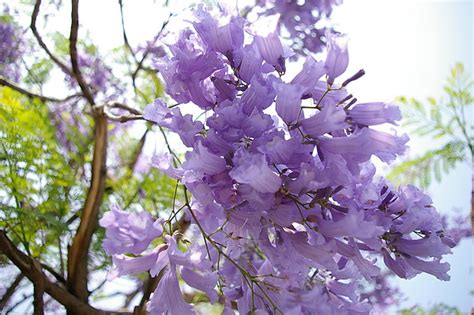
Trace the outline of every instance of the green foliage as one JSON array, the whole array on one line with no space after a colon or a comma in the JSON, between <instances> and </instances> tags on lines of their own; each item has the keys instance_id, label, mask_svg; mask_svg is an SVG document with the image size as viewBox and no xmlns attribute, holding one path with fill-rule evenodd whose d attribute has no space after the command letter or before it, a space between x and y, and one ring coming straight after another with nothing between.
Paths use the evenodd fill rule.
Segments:
<instances>
[{"instance_id":1,"label":"green foliage","mask_svg":"<svg viewBox=\"0 0 474 315\"><path fill-rule=\"evenodd\" d=\"M442 173L447 173L455 167L458 162L463 162L466 158L466 152L465 143L458 141L449 142L439 149L430 150L420 156L402 163L392 170L392 171L388 176L389 180L396 182L404 181L405 182L415 183L424 188L428 187L432 182L433 178L439 182L442 177Z\"/></svg>"},{"instance_id":2,"label":"green foliage","mask_svg":"<svg viewBox=\"0 0 474 315\"><path fill-rule=\"evenodd\" d=\"M0 22L7 23L5 24L15 23L14 18L13 16L9 14L5 14L5 11L4 13L3 8L0 8Z\"/></svg>"},{"instance_id":3,"label":"green foliage","mask_svg":"<svg viewBox=\"0 0 474 315\"><path fill-rule=\"evenodd\" d=\"M107 185L109 193L113 193L116 200L124 209L141 210L142 208L154 214L158 214L158 212L169 212L173 205L174 194L176 181L153 168L147 171L146 174L140 174L129 167L122 167L122 172L116 177L107 179ZM119 148L120 161L132 162L136 151L130 150L136 140L129 138L125 135L121 135L121 141L116 143ZM176 199L180 198L181 194L179 194Z\"/></svg>"},{"instance_id":4,"label":"green foliage","mask_svg":"<svg viewBox=\"0 0 474 315\"><path fill-rule=\"evenodd\" d=\"M8 88L1 88L0 93L0 183L2 187L0 213L0 227L9 230L17 237L16 241L21 242L27 251L31 251L33 255L39 255L47 244L54 241L58 235L64 231L65 227L62 221L69 210L70 200L74 198L71 191L75 178L57 143L55 132L48 115L48 108L42 103L35 99L29 99Z\"/></svg>"},{"instance_id":5,"label":"green foliage","mask_svg":"<svg viewBox=\"0 0 474 315\"><path fill-rule=\"evenodd\" d=\"M30 85L37 84L41 85L41 83L49 79L49 74L53 67L53 62L49 59L43 58L33 63L29 69L28 73L24 78L23 82Z\"/></svg>"},{"instance_id":6,"label":"green foliage","mask_svg":"<svg viewBox=\"0 0 474 315\"><path fill-rule=\"evenodd\" d=\"M411 308L401 310L400 313L402 315L462 315L462 314L459 309L441 303L435 305L429 309L427 310L419 306L415 306Z\"/></svg>"},{"instance_id":7,"label":"green foliage","mask_svg":"<svg viewBox=\"0 0 474 315\"><path fill-rule=\"evenodd\" d=\"M64 56L69 54L69 39L64 35L58 31L48 34L51 38L53 40L55 49L57 54L62 55Z\"/></svg>"},{"instance_id":8,"label":"green foliage","mask_svg":"<svg viewBox=\"0 0 474 315\"><path fill-rule=\"evenodd\" d=\"M456 64L451 71L444 87L446 98L438 101L431 97L427 98L427 102L423 103L413 98L409 99L402 97L398 100L403 104L404 117L403 125L409 129L410 134L423 138L441 143L441 147L428 151L422 155L406 161L396 166L387 177L398 184L407 182L416 183L424 188L428 187L434 179L440 181L443 173L447 173L455 167L459 162L469 162L469 154L473 155L474 135L474 125L469 113L472 108L474 101L471 91L474 83L465 72L462 64Z\"/></svg>"},{"instance_id":9,"label":"green foliage","mask_svg":"<svg viewBox=\"0 0 474 315\"><path fill-rule=\"evenodd\" d=\"M0 184L3 188L0 194L0 228L7 230L15 243L20 244L28 254L41 258L57 269L63 257L58 257L60 248L65 253L64 245L70 242L71 233L77 228L78 219L73 219L79 215L84 201L89 180L86 169L91 161L91 148L92 140L90 119L84 113L80 119L85 119L85 126L89 131L82 131L70 124L64 135L78 150L66 151L58 142L56 129L51 120L49 109L45 104L36 99L30 99L9 88L0 88ZM151 169L141 173L133 170L142 144L124 130L112 134L109 140L109 145L117 154L115 161L122 163L115 167L111 164L106 183L106 192L101 211L107 211L110 205L109 200L116 202L128 211L136 211L147 210L156 216L169 217L173 208L179 207L177 200L183 200L181 189L176 192L176 181L163 174L156 169ZM94 235L94 239L91 245L92 264L94 270L104 270L110 266L110 258L105 255L102 248L104 230L100 227ZM65 111L60 114L65 121L70 121L71 116L76 114ZM149 137L153 133L148 131Z\"/></svg>"}]
</instances>

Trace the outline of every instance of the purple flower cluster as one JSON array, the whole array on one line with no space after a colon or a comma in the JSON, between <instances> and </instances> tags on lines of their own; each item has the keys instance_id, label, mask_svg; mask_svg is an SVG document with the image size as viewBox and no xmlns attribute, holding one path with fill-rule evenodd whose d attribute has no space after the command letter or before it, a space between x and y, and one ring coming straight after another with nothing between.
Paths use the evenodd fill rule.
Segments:
<instances>
[{"instance_id":1,"label":"purple flower cluster","mask_svg":"<svg viewBox=\"0 0 474 315\"><path fill-rule=\"evenodd\" d=\"M315 53L322 51L325 46L327 33L333 31L327 25L327 19L331 14L334 6L342 4L342 0L306 0L302 1L292 0L257 0L256 5L265 9L262 15L279 15L278 27L281 34L284 29L292 40L292 47L297 53L302 53L306 50Z\"/></svg>"},{"instance_id":2,"label":"purple flower cluster","mask_svg":"<svg viewBox=\"0 0 474 315\"><path fill-rule=\"evenodd\" d=\"M452 216L443 215L442 220L443 218L443 225L445 228L445 235L452 239L457 246L462 239L469 238L473 236L472 232L472 228L470 222L470 215L457 214Z\"/></svg>"},{"instance_id":3,"label":"purple flower cluster","mask_svg":"<svg viewBox=\"0 0 474 315\"><path fill-rule=\"evenodd\" d=\"M103 58L96 53L82 52L78 54L78 64L86 81L91 88L93 94L98 95L105 100L118 99L125 93L124 89L121 85L114 81L114 76L111 69L103 62ZM65 79L66 83L72 88L76 88L78 85L76 79L66 74Z\"/></svg>"},{"instance_id":4,"label":"purple flower cluster","mask_svg":"<svg viewBox=\"0 0 474 315\"><path fill-rule=\"evenodd\" d=\"M400 289L393 280L394 275L391 271L387 270L376 277L363 289L365 291L361 294L361 298L367 298L373 306L374 314L387 314L390 308L395 306L399 306L402 301L406 298L400 290Z\"/></svg>"},{"instance_id":5,"label":"purple flower cluster","mask_svg":"<svg viewBox=\"0 0 474 315\"><path fill-rule=\"evenodd\" d=\"M359 103L346 90L347 84L363 75L361 71L339 84L335 82L346 70L348 59L345 36L331 35L327 59L319 62L308 55L302 70L291 80L286 79L287 55L279 38L274 31L265 36L246 34L244 30L245 20L237 16L223 15L215 18L199 6L192 29L183 30L177 42L170 47L172 56L158 65L167 85L167 93L180 104L191 102L207 112L203 121L196 120L190 115L183 115L178 107L168 108L163 101L157 100L145 109L145 118L178 134L189 149L182 164L175 167L172 156L155 156L153 165L182 183L193 196L180 210L193 222L189 232L202 234L183 252L177 248L177 235L163 237L160 245L147 249L152 239L163 232L149 216L140 219L114 209L101 224L107 228L106 250L113 255L116 276L147 271L152 275L165 272L148 305L151 314L192 314L192 306L185 303L180 292L177 273L192 287L206 293L210 302L216 302L218 294L225 307L224 314L232 314L231 304L243 314L368 314L372 308L369 300L360 298L358 287L361 280L376 282L381 272L375 263L377 255L399 277L410 278L424 271L442 280L448 280L449 264L440 261L454 243L444 235L441 217L431 205L431 199L414 186L394 187L384 179L376 177L372 156L388 163L404 152L407 137L379 131L374 126L386 123L394 124L401 117L398 108L386 103Z\"/></svg>"},{"instance_id":6,"label":"purple flower cluster","mask_svg":"<svg viewBox=\"0 0 474 315\"><path fill-rule=\"evenodd\" d=\"M0 20L0 75L5 77L10 80L17 82L20 78L20 72L18 67L17 62L22 52L23 40L21 35L22 35L18 28L12 23L7 22ZM5 13L8 13L7 9Z\"/></svg>"}]
</instances>

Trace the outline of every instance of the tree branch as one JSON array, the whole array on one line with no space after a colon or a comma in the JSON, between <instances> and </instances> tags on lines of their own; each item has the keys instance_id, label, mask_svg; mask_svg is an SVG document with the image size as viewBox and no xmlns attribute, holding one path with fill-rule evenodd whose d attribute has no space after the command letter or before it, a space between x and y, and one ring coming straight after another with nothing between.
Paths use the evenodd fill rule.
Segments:
<instances>
[{"instance_id":1,"label":"tree branch","mask_svg":"<svg viewBox=\"0 0 474 315\"><path fill-rule=\"evenodd\" d=\"M148 127L140 139L138 144L135 150L131 160L128 164L128 166L129 170L133 172L134 169L143 150L146 140L146 138L150 130Z\"/></svg>"},{"instance_id":2,"label":"tree branch","mask_svg":"<svg viewBox=\"0 0 474 315\"><path fill-rule=\"evenodd\" d=\"M137 89L136 83L136 79L138 75L139 71L143 69L143 65L150 52L149 45L151 44L147 44L147 46L144 52L142 57L138 63L137 61L137 66L135 70L132 74L132 83L134 88ZM163 23L161 28L159 32L157 34L152 41L151 45L154 45L158 39L162 34L166 27L169 23L171 18L174 15L170 14L167 20ZM134 54L134 58L136 62L137 60Z\"/></svg>"},{"instance_id":3,"label":"tree branch","mask_svg":"<svg viewBox=\"0 0 474 315\"><path fill-rule=\"evenodd\" d=\"M138 65L138 61L137 59L134 51L129 42L128 37L126 31L124 19L123 4L123 0L119 0L120 11L121 19L122 33L124 41L125 46L127 47L131 54L136 64L137 63Z\"/></svg>"},{"instance_id":4,"label":"tree branch","mask_svg":"<svg viewBox=\"0 0 474 315\"><path fill-rule=\"evenodd\" d=\"M7 289L0 301L0 312L2 311L8 302L15 292L17 288L20 284L24 277L25 276L21 273L19 274L18 274L12 283Z\"/></svg>"},{"instance_id":5,"label":"tree branch","mask_svg":"<svg viewBox=\"0 0 474 315\"><path fill-rule=\"evenodd\" d=\"M32 98L37 98L44 102L64 102L76 97L79 97L83 94L75 94L68 96L64 99L60 99L52 97L45 96L31 92L0 76L0 86L5 86L10 88L22 94Z\"/></svg>"},{"instance_id":6,"label":"tree branch","mask_svg":"<svg viewBox=\"0 0 474 315\"><path fill-rule=\"evenodd\" d=\"M31 270L33 271L32 276L32 280L34 288L33 301L34 311L34 315L44 315L44 301L43 299L45 286L44 281L41 265L38 261L32 260Z\"/></svg>"},{"instance_id":7,"label":"tree branch","mask_svg":"<svg viewBox=\"0 0 474 315\"><path fill-rule=\"evenodd\" d=\"M33 295L31 294L22 294L22 297L15 303L9 308L5 311L5 315L7 315L9 314L16 308L20 305L24 303L30 299Z\"/></svg>"},{"instance_id":8,"label":"tree branch","mask_svg":"<svg viewBox=\"0 0 474 315\"><path fill-rule=\"evenodd\" d=\"M91 105L96 105L92 94L89 88L82 75L78 62L77 46L79 23L79 11L78 13L79 0L72 0L71 19L71 25L69 41L69 45L73 76L78 83L85 97Z\"/></svg>"},{"instance_id":9,"label":"tree branch","mask_svg":"<svg viewBox=\"0 0 474 315\"><path fill-rule=\"evenodd\" d=\"M117 116L108 112L106 112L106 116L109 120L117 122L124 123L129 121L140 120L146 120L140 115L133 115L121 116Z\"/></svg>"},{"instance_id":10,"label":"tree branch","mask_svg":"<svg viewBox=\"0 0 474 315\"><path fill-rule=\"evenodd\" d=\"M62 275L57 272L51 267L47 265L42 263L41 266L43 268L48 271L51 275L53 275L55 279L59 282L64 285L66 285L66 281Z\"/></svg>"},{"instance_id":11,"label":"tree branch","mask_svg":"<svg viewBox=\"0 0 474 315\"><path fill-rule=\"evenodd\" d=\"M95 132L94 130L95 141L92 165L92 174L90 186L87 194L85 203L81 215L81 220L75 236L68 252L68 276L67 281L68 289L82 301L86 303L89 293L87 287L88 268L87 270L89 249L93 233L96 227L98 218L99 210L102 200L105 188L107 145L107 119L103 112L103 108L96 108L95 119Z\"/></svg>"},{"instance_id":12,"label":"tree branch","mask_svg":"<svg viewBox=\"0 0 474 315\"><path fill-rule=\"evenodd\" d=\"M136 115L140 115L144 114L140 111L136 109L125 104L114 101L107 103L106 106L112 108L117 108L121 109L126 110L132 114Z\"/></svg>"},{"instance_id":13,"label":"tree branch","mask_svg":"<svg viewBox=\"0 0 474 315\"><path fill-rule=\"evenodd\" d=\"M73 75L73 74L69 67L66 65L53 54L49 49L42 39L36 27L36 22L41 4L41 0L36 0L34 8L32 15L30 27L34 35L38 42L38 43L52 60L57 65L67 74L71 76Z\"/></svg>"},{"instance_id":14,"label":"tree branch","mask_svg":"<svg viewBox=\"0 0 474 315\"><path fill-rule=\"evenodd\" d=\"M139 120L145 120L142 113L138 110L121 103L112 101L114 102L109 102L103 106L104 108L104 112L106 116L109 120L123 123L128 121ZM131 115L123 115L125 116L116 115L112 113L108 110L110 108L117 108L128 111Z\"/></svg>"},{"instance_id":15,"label":"tree branch","mask_svg":"<svg viewBox=\"0 0 474 315\"><path fill-rule=\"evenodd\" d=\"M164 273L164 269L160 271L160 272L157 276L153 277L151 277L148 273L148 277L144 284L144 286L143 295L139 304L134 308L133 315L146 315L146 303L156 288Z\"/></svg>"},{"instance_id":16,"label":"tree branch","mask_svg":"<svg viewBox=\"0 0 474 315\"><path fill-rule=\"evenodd\" d=\"M58 285L50 281L46 275L38 267L39 263L16 248L6 234L4 230L0 230L0 251L4 254L19 268L23 275L27 277L33 284L40 278L44 285L44 291L60 303L66 307L66 309L76 312L78 314L85 314L98 315L107 314L104 311L98 310L79 300L73 295Z\"/></svg>"}]
</instances>

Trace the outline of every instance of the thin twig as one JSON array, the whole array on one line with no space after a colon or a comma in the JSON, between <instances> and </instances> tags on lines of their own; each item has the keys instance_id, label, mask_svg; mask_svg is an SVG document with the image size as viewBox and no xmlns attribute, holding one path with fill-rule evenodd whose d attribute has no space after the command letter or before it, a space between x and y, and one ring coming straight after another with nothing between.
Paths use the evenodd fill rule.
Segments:
<instances>
[{"instance_id":1,"label":"thin twig","mask_svg":"<svg viewBox=\"0 0 474 315\"><path fill-rule=\"evenodd\" d=\"M55 56L49 49L42 39L42 38L39 33L36 26L36 22L41 4L41 0L36 0L34 8L32 15L30 27L33 33L39 44L51 59L57 65L67 74L71 76L73 76L71 69Z\"/></svg>"},{"instance_id":2,"label":"thin twig","mask_svg":"<svg viewBox=\"0 0 474 315\"><path fill-rule=\"evenodd\" d=\"M40 270L38 270L38 263L35 263L35 260L25 254L16 248L16 247L11 241L3 230L0 230L0 252L7 256L11 262L17 266L23 274L33 282L40 276L44 284L44 291L60 303L66 307L66 309L76 312L78 314L107 314L104 311L98 310L79 300L73 295L63 288L49 280L47 276Z\"/></svg>"},{"instance_id":3,"label":"thin twig","mask_svg":"<svg viewBox=\"0 0 474 315\"><path fill-rule=\"evenodd\" d=\"M150 48L149 50L150 45L155 45L155 44L158 39L162 34L166 27L168 25L173 14L170 14L167 19L162 25L161 29L160 30L154 38L151 43L147 44L147 46L140 61L137 64L137 66L135 70L132 74L132 83L135 89L137 89L136 84L136 79L139 72L143 69L143 65L150 52Z\"/></svg>"},{"instance_id":4,"label":"thin twig","mask_svg":"<svg viewBox=\"0 0 474 315\"><path fill-rule=\"evenodd\" d=\"M145 315L146 313L146 303L156 288L164 273L165 268L163 268L157 276L153 277L152 278L149 274L147 279L144 284L143 295L139 304L139 305L134 308L133 315Z\"/></svg>"},{"instance_id":5,"label":"thin twig","mask_svg":"<svg viewBox=\"0 0 474 315\"><path fill-rule=\"evenodd\" d=\"M150 130L148 127L140 139L138 144L132 156L132 158L128 164L128 166L129 170L133 172L141 154L143 150L146 140L146 138Z\"/></svg>"},{"instance_id":6,"label":"thin twig","mask_svg":"<svg viewBox=\"0 0 474 315\"><path fill-rule=\"evenodd\" d=\"M27 90L10 81L7 79L0 76L0 86L5 86L10 88L22 94L32 98L37 98L45 102L64 102L76 97L80 97L83 95L81 94L74 94L62 99L51 97L46 96L34 93Z\"/></svg>"},{"instance_id":7,"label":"thin twig","mask_svg":"<svg viewBox=\"0 0 474 315\"><path fill-rule=\"evenodd\" d=\"M136 55L134 51L129 42L128 37L126 31L124 19L123 4L123 0L119 0L120 11L121 19L122 33L124 41L125 46L127 47L131 54L136 64L137 63L138 64L139 63L136 57Z\"/></svg>"},{"instance_id":8,"label":"thin twig","mask_svg":"<svg viewBox=\"0 0 474 315\"><path fill-rule=\"evenodd\" d=\"M19 286L21 282L24 278L24 276L21 272L15 278L14 280L7 289L2 297L0 301L0 312L2 311L10 299L16 291L17 287Z\"/></svg>"},{"instance_id":9,"label":"thin twig","mask_svg":"<svg viewBox=\"0 0 474 315\"><path fill-rule=\"evenodd\" d=\"M256 275L252 275L229 256L225 253L213 239L207 234L197 218L189 203L189 198L187 194L187 187L183 186L185 200L185 204L187 208L198 228L205 242L205 244L207 240L216 250L220 254L239 270L248 286L251 290L252 295L252 305L254 304L253 300L253 296L256 295L253 286L258 287L272 307L274 311L278 311L282 313L278 308L266 291L261 287L261 281L257 280ZM263 300L263 297L258 296Z\"/></svg>"},{"instance_id":10,"label":"thin twig","mask_svg":"<svg viewBox=\"0 0 474 315\"><path fill-rule=\"evenodd\" d=\"M95 105L94 99L89 87L85 81L82 75L79 65L78 60L77 46L79 23L79 10L78 8L79 4L79 0L72 0L71 17L71 25L69 41L69 45L73 76L76 80L80 87L85 97L91 105Z\"/></svg>"},{"instance_id":11,"label":"thin twig","mask_svg":"<svg viewBox=\"0 0 474 315\"><path fill-rule=\"evenodd\" d=\"M146 120L143 116L142 112L125 104L113 101L100 106L96 106L96 108L102 108L105 115L109 120L123 123L126 122L136 120ZM117 108L128 111L131 115L116 115L110 112L108 108Z\"/></svg>"},{"instance_id":12,"label":"thin twig","mask_svg":"<svg viewBox=\"0 0 474 315\"><path fill-rule=\"evenodd\" d=\"M31 294L23 294L21 298L9 308L5 311L5 315L7 315L9 314L16 308L20 305L29 300L33 295Z\"/></svg>"},{"instance_id":13,"label":"thin twig","mask_svg":"<svg viewBox=\"0 0 474 315\"><path fill-rule=\"evenodd\" d=\"M130 121L139 120L145 120L143 116L141 115L135 115L117 116L116 115L109 113L111 112L105 112L106 117L110 120L113 121L123 123Z\"/></svg>"},{"instance_id":14,"label":"thin twig","mask_svg":"<svg viewBox=\"0 0 474 315\"><path fill-rule=\"evenodd\" d=\"M65 285L66 284L66 280L62 275L57 272L51 267L43 263L42 262L41 267L48 271L51 275L53 275L56 280L61 283Z\"/></svg>"},{"instance_id":15,"label":"thin twig","mask_svg":"<svg viewBox=\"0 0 474 315\"><path fill-rule=\"evenodd\" d=\"M135 115L140 115L144 114L140 111L125 104L119 102L113 101L110 102L106 104L106 106L112 108L117 108L125 110Z\"/></svg>"}]
</instances>

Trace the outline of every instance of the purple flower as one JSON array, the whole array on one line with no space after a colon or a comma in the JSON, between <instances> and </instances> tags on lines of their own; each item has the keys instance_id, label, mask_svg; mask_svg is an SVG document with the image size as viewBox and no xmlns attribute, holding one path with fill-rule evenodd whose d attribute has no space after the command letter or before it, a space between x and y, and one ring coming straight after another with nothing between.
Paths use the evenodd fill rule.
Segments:
<instances>
[{"instance_id":1,"label":"purple flower","mask_svg":"<svg viewBox=\"0 0 474 315\"><path fill-rule=\"evenodd\" d=\"M437 260L427 261L419 259L415 257L406 257L406 261L409 265L415 269L419 270L419 271L428 273L434 276L440 280L449 281L450 277L447 273L451 266L447 263L442 263Z\"/></svg>"},{"instance_id":2,"label":"purple flower","mask_svg":"<svg viewBox=\"0 0 474 315\"><path fill-rule=\"evenodd\" d=\"M248 184L257 191L264 193L273 193L279 190L281 183L281 178L271 170L263 154L253 154L248 152L244 149L240 149L236 154L233 160L234 168L229 173L230 176L239 183Z\"/></svg>"},{"instance_id":3,"label":"purple flower","mask_svg":"<svg viewBox=\"0 0 474 315\"><path fill-rule=\"evenodd\" d=\"M271 83L267 80L264 80L261 76L257 76L252 78L249 86L243 94L240 101L242 105L242 109L244 113L248 115L255 109L261 110L265 109L273 103L276 93Z\"/></svg>"},{"instance_id":4,"label":"purple flower","mask_svg":"<svg viewBox=\"0 0 474 315\"><path fill-rule=\"evenodd\" d=\"M450 248L444 244L439 236L434 235L432 236L420 239L412 239L398 238L392 243L397 249L399 251L409 255L414 256L431 257L440 258L444 255L451 253Z\"/></svg>"},{"instance_id":5,"label":"purple flower","mask_svg":"<svg viewBox=\"0 0 474 315\"><path fill-rule=\"evenodd\" d=\"M448 280L449 276L446 274L449 269L449 263L440 263L440 259L445 255L451 253L450 247L451 243L444 240L444 236L441 216L437 213L431 205L431 199L413 186L401 186L398 192L389 193L393 196L389 199L385 198L386 202L384 206L392 217L390 230L384 234L383 238L388 249L396 255L394 260L386 249L383 253L386 265L399 276L404 278L408 278L421 272L429 273L441 280ZM427 258L432 260L424 260ZM421 257L425 259L417 258Z\"/></svg>"},{"instance_id":6,"label":"purple flower","mask_svg":"<svg viewBox=\"0 0 474 315\"><path fill-rule=\"evenodd\" d=\"M160 267L164 267L162 263L163 259L163 254L166 249L166 245L162 245L154 249L151 253L140 256L135 257L131 257L121 254L113 255L112 258L113 268L108 276L109 279L113 279L116 277L125 275L136 274L146 271L156 269L159 264ZM162 268L155 273L152 275L156 275Z\"/></svg>"},{"instance_id":7,"label":"purple flower","mask_svg":"<svg viewBox=\"0 0 474 315\"><path fill-rule=\"evenodd\" d=\"M20 70L19 65L16 63L23 52L23 47L24 45L21 32L13 23L8 23L0 20L0 74L10 80L17 82L20 78ZM4 13L8 14L7 8Z\"/></svg>"},{"instance_id":8,"label":"purple flower","mask_svg":"<svg viewBox=\"0 0 474 315\"><path fill-rule=\"evenodd\" d=\"M344 35L334 34L328 34L328 53L325 64L325 68L327 72L328 79L328 83L332 86L334 79L344 73L348 65L349 61L347 46L348 37Z\"/></svg>"},{"instance_id":9,"label":"purple flower","mask_svg":"<svg viewBox=\"0 0 474 315\"><path fill-rule=\"evenodd\" d=\"M85 80L91 87L91 92L107 100L116 99L124 93L123 85L113 80L114 76L111 68L110 68L104 63L104 59L98 53L94 54L86 52L79 52L78 55L77 61ZM79 87L76 79L68 74L65 74L65 82L72 88Z\"/></svg>"},{"instance_id":10,"label":"purple flower","mask_svg":"<svg viewBox=\"0 0 474 315\"><path fill-rule=\"evenodd\" d=\"M223 54L228 54L242 47L244 39L244 34L243 27L245 20L239 16L231 16L229 21L219 26L220 22L203 9L201 4L195 12L198 22L193 23L194 27L206 45L211 49L219 52ZM223 18L225 18L224 14Z\"/></svg>"},{"instance_id":11,"label":"purple flower","mask_svg":"<svg viewBox=\"0 0 474 315\"><path fill-rule=\"evenodd\" d=\"M309 93L317 84L320 78L325 74L324 63L322 62L317 62L312 56L307 56L305 62L301 71L295 76L291 82L292 84L304 87L303 94Z\"/></svg>"},{"instance_id":12,"label":"purple flower","mask_svg":"<svg viewBox=\"0 0 474 315\"><path fill-rule=\"evenodd\" d=\"M278 114L282 119L285 123L290 124L294 122L298 119L299 114L301 110L301 99L304 90L299 85L293 84L289 84L279 83L281 84L276 84L275 88L277 92L276 105L276 110Z\"/></svg>"},{"instance_id":13,"label":"purple flower","mask_svg":"<svg viewBox=\"0 0 474 315\"><path fill-rule=\"evenodd\" d=\"M353 122L364 126L377 125L385 123L397 124L395 122L400 120L401 116L399 108L393 105L379 102L377 103L363 103L357 104L350 110L348 115Z\"/></svg>"},{"instance_id":14,"label":"purple flower","mask_svg":"<svg viewBox=\"0 0 474 315\"><path fill-rule=\"evenodd\" d=\"M283 73L285 72L284 53L283 46L277 33L273 32L265 36L261 36L257 35L254 38L256 47L257 47L263 59L270 64L273 65L278 72Z\"/></svg>"},{"instance_id":15,"label":"purple flower","mask_svg":"<svg viewBox=\"0 0 474 315\"><path fill-rule=\"evenodd\" d=\"M191 33L188 31L183 31L180 35L178 42L170 47L173 57L157 64L156 66L164 78L166 85L166 90L174 99L180 103L184 103L192 101L203 108L210 108L214 106L214 102L215 92L209 77L213 72L224 67L224 63L214 51L210 51L204 52L193 45L190 38Z\"/></svg>"},{"instance_id":16,"label":"purple flower","mask_svg":"<svg viewBox=\"0 0 474 315\"><path fill-rule=\"evenodd\" d=\"M165 127L179 134L180 138L186 146L193 146L197 138L198 133L203 130L203 126L201 122L197 121L193 121L192 116L188 114L183 116L179 108L169 109L161 100L157 99L155 102L147 106L144 111L144 119L154 122L163 127Z\"/></svg>"},{"instance_id":17,"label":"purple flower","mask_svg":"<svg viewBox=\"0 0 474 315\"><path fill-rule=\"evenodd\" d=\"M212 274L206 273L202 273L198 271L193 271L191 268L183 267L180 273L183 279L186 283L192 287L201 291L205 292L209 299L211 303L215 303L218 299L218 295L213 289L217 282L217 274L213 273Z\"/></svg>"},{"instance_id":18,"label":"purple flower","mask_svg":"<svg viewBox=\"0 0 474 315\"><path fill-rule=\"evenodd\" d=\"M325 235L331 237L352 236L361 239L368 239L382 235L384 231L382 227L378 226L372 221L366 220L363 213L361 212L351 210L336 221L334 220L319 220L318 223L319 230Z\"/></svg>"},{"instance_id":19,"label":"purple flower","mask_svg":"<svg viewBox=\"0 0 474 315\"><path fill-rule=\"evenodd\" d=\"M155 167L167 175L171 177L176 179L180 179L183 175L183 170L181 169L177 169L173 167L173 156L169 154L164 154L160 155L154 155L151 160L151 166Z\"/></svg>"},{"instance_id":20,"label":"purple flower","mask_svg":"<svg viewBox=\"0 0 474 315\"><path fill-rule=\"evenodd\" d=\"M191 169L202 172L206 174L211 175L217 174L222 172L226 169L226 165L225 160L221 157L210 152L201 142L197 142L195 150L186 154L186 161L183 165L183 169Z\"/></svg>"},{"instance_id":21,"label":"purple flower","mask_svg":"<svg viewBox=\"0 0 474 315\"><path fill-rule=\"evenodd\" d=\"M280 33L289 33L293 49L300 54L305 54L306 50L317 54L325 47L325 34L332 31L327 25L327 19L330 15L334 6L338 5L343 1L337 0L312 0L300 1L262 0L257 0L256 5L266 10L259 14L266 15L279 15L278 24L278 29Z\"/></svg>"},{"instance_id":22,"label":"purple flower","mask_svg":"<svg viewBox=\"0 0 474 315\"><path fill-rule=\"evenodd\" d=\"M324 106L320 112L308 118L301 121L301 125L304 131L309 135L315 138L322 135L335 131L344 129L350 126L345 122L346 116L345 112L341 106Z\"/></svg>"},{"instance_id":23,"label":"purple flower","mask_svg":"<svg viewBox=\"0 0 474 315\"><path fill-rule=\"evenodd\" d=\"M148 247L152 240L160 236L163 232L162 223L160 219L153 221L149 212L131 213L123 211L116 205L112 205L112 210L105 213L103 217L100 221L100 225L106 229L106 237L103 243L104 250L110 255L127 253L136 254L140 254Z\"/></svg>"},{"instance_id":24,"label":"purple flower","mask_svg":"<svg viewBox=\"0 0 474 315\"><path fill-rule=\"evenodd\" d=\"M156 289L147 305L147 310L150 314L155 315L167 314L172 315L182 315L195 314L192 307L184 301L179 285L176 272L176 266L171 266L164 274L160 280Z\"/></svg>"},{"instance_id":25,"label":"purple flower","mask_svg":"<svg viewBox=\"0 0 474 315\"><path fill-rule=\"evenodd\" d=\"M380 273L380 269L374 265L374 261L370 261L363 257L360 251L359 245L352 239L347 244L338 240L336 242L337 246L337 250L342 256L352 260L357 267L359 271L365 278L369 280L375 277Z\"/></svg>"},{"instance_id":26,"label":"purple flower","mask_svg":"<svg viewBox=\"0 0 474 315\"><path fill-rule=\"evenodd\" d=\"M247 45L240 49L234 52L234 61L237 72L236 75L242 80L246 83L250 83L255 74L259 75L261 73L263 66L263 58L261 57L255 44L250 44L252 45Z\"/></svg>"},{"instance_id":27,"label":"purple flower","mask_svg":"<svg viewBox=\"0 0 474 315\"><path fill-rule=\"evenodd\" d=\"M368 160L371 155L375 155L385 162L390 162L394 160L396 156L404 153L406 147L405 144L408 140L407 136L398 137L384 132L378 131L368 128L364 128L348 137L321 138L320 146L322 150L335 154L348 155L348 158L352 158L360 162L364 162Z\"/></svg>"},{"instance_id":28,"label":"purple flower","mask_svg":"<svg viewBox=\"0 0 474 315\"><path fill-rule=\"evenodd\" d=\"M410 278L424 271L446 280L449 266L440 259L450 252L451 241L443 230L443 221L431 204L431 199L413 186L403 186L397 191L384 178L378 178L371 160L374 155L384 162L390 162L404 152L407 137L375 130L368 126L398 121L400 113L396 107L377 102L353 105L356 101L343 84L340 89L333 86L334 80L345 71L348 61L346 39L339 35L330 35L330 49L326 60L318 62L308 56L302 70L290 82L283 77L290 52L284 50L276 31L264 36L242 31L244 21L238 17L227 16L223 9L217 19L200 7L192 29L184 30L177 42L170 47L172 57L160 65L169 95L181 105L191 101L203 110L198 122L189 115L183 115L178 107L170 109L159 99L145 109L145 118L179 135L188 149L183 163L174 165L172 156L154 156L151 164L183 184L190 193L181 214L192 220L185 236L192 244L180 247L178 238L166 235L158 248L131 256L114 255L117 273L149 271L152 276L163 271L163 278L149 304L150 313L185 313L193 311L183 300L177 279L179 275L190 286L205 293L211 302L217 301L216 284L221 288L223 305L236 305L240 313L329 314L369 314L373 307L360 292L361 281L378 284L382 270L374 264L379 256L398 277ZM280 1L279 7L295 8L293 3ZM117 244L119 252L127 252L123 245ZM127 232L131 225L128 221L123 223ZM362 76L360 72L351 79Z\"/></svg>"},{"instance_id":29,"label":"purple flower","mask_svg":"<svg viewBox=\"0 0 474 315\"><path fill-rule=\"evenodd\" d=\"M144 110L143 115L145 119L156 123L168 128L172 126L173 120L173 116L170 109L166 105L164 102L157 98L153 103L147 106Z\"/></svg>"},{"instance_id":30,"label":"purple flower","mask_svg":"<svg viewBox=\"0 0 474 315\"><path fill-rule=\"evenodd\" d=\"M389 204L388 208L390 212L394 214L396 218L393 222L392 230L404 234L408 234L414 231L419 230L431 231L435 232L443 230L442 220L438 212L432 206L431 198L425 194L415 186L410 185L406 186L401 186L397 195L398 198Z\"/></svg>"}]
</instances>

